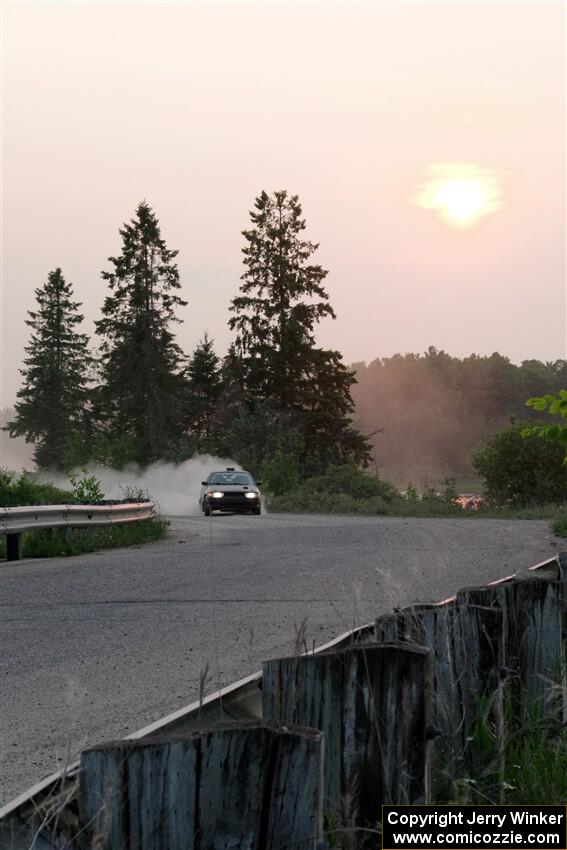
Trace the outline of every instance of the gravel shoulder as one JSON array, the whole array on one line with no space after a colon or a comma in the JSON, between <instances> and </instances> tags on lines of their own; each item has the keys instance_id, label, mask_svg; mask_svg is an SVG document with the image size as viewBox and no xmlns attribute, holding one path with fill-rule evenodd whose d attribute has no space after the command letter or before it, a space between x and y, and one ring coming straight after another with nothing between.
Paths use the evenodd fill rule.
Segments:
<instances>
[{"instance_id":1,"label":"gravel shoulder","mask_svg":"<svg viewBox=\"0 0 567 850\"><path fill-rule=\"evenodd\" d=\"M88 744L125 735L197 698L200 676L207 670L207 693L260 668L263 659L293 652L295 628L305 621L308 645L319 644L398 605L440 600L464 586L493 580L552 556L566 542L552 536L547 521L522 521L267 515L261 516L172 517L168 538L156 543L62 559L33 560L1 565L2 730L1 734L2 802L7 802L47 774L63 766Z\"/></svg>"}]
</instances>

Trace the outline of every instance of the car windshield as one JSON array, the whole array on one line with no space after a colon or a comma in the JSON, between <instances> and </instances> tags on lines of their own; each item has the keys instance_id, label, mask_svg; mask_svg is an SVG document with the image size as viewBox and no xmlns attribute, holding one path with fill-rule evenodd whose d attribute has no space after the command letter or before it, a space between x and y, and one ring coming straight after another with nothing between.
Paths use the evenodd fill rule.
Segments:
<instances>
[{"instance_id":1,"label":"car windshield","mask_svg":"<svg viewBox=\"0 0 567 850\"><path fill-rule=\"evenodd\" d=\"M245 473L231 472L219 472L213 474L209 480L209 484L224 485L252 485L253 483L251 476Z\"/></svg>"}]
</instances>

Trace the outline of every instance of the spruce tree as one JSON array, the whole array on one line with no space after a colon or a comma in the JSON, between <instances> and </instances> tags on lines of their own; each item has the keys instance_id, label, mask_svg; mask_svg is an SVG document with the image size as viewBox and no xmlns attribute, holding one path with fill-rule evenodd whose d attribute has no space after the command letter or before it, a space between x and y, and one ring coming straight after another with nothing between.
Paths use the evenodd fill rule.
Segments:
<instances>
[{"instance_id":1,"label":"spruce tree","mask_svg":"<svg viewBox=\"0 0 567 850\"><path fill-rule=\"evenodd\" d=\"M217 431L218 421L218 402L222 389L221 367L219 358L214 350L213 342L205 332L203 340L199 343L190 359L186 372L188 403L189 431L197 438L198 447L210 448L210 443Z\"/></svg>"},{"instance_id":2,"label":"spruce tree","mask_svg":"<svg viewBox=\"0 0 567 850\"><path fill-rule=\"evenodd\" d=\"M34 459L38 466L44 468L61 469L65 468L65 454L71 440L81 431L87 398L87 387L92 360L88 350L88 337L76 330L84 318L78 311L80 304L72 300L73 292L72 285L66 282L60 269L50 272L44 286L35 290L37 310L28 312L29 318L26 322L32 329L31 339L25 350L27 354L21 373L24 379L15 408L15 417L6 427L12 436L24 436L27 442L35 444Z\"/></svg>"},{"instance_id":3,"label":"spruce tree","mask_svg":"<svg viewBox=\"0 0 567 850\"><path fill-rule=\"evenodd\" d=\"M143 466L168 455L178 437L182 411L183 380L179 371L184 357L171 331L171 324L176 321L175 308L186 304L177 293L181 286L177 266L174 261L178 251L169 250L161 236L158 220L147 202L138 205L134 218L119 231L123 241L121 256L108 258L113 267L112 271L101 273L111 290L104 302L101 319L95 325L102 342L102 385L99 392L99 414L111 438L132 441L132 458Z\"/></svg>"},{"instance_id":4,"label":"spruce tree","mask_svg":"<svg viewBox=\"0 0 567 850\"><path fill-rule=\"evenodd\" d=\"M255 208L250 214L253 228L243 231L246 243L243 249L245 270L241 278L240 294L232 301L230 309L233 313L228 325L237 332L235 350L240 356L245 378L247 406L253 411L270 409L290 427L299 429L304 439L303 464L305 471L318 471L333 463L349 462L367 464L369 457L369 443L352 425L351 417L354 407L350 392L355 377L345 366L338 352L317 348L315 338L315 325L325 317L336 318L323 283L328 271L309 261L319 246L302 237L306 226L298 198L282 190L270 196L265 191L255 200Z\"/></svg>"}]
</instances>

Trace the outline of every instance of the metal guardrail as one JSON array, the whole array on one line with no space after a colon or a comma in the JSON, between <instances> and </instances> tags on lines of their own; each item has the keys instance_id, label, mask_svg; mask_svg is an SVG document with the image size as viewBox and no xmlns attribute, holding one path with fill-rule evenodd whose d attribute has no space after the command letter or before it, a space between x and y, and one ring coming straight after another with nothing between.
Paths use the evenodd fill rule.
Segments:
<instances>
[{"instance_id":1,"label":"metal guardrail","mask_svg":"<svg viewBox=\"0 0 567 850\"><path fill-rule=\"evenodd\" d=\"M17 507L0 507L0 534L7 535L7 560L19 560L21 556L21 533L29 531L37 531L53 528L71 529L76 528L95 528L151 519L155 513L155 505L152 501L94 505L71 504L63 505L41 505Z\"/></svg>"}]
</instances>

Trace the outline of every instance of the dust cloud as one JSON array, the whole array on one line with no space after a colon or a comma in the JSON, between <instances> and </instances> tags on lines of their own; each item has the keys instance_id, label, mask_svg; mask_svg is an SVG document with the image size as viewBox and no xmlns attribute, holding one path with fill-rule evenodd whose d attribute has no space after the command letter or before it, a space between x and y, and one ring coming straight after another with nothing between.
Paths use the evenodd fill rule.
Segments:
<instances>
[{"instance_id":1,"label":"dust cloud","mask_svg":"<svg viewBox=\"0 0 567 850\"><path fill-rule=\"evenodd\" d=\"M106 499L119 499L131 495L127 490L142 491L144 496L155 501L161 513L167 515L197 515L201 513L198 502L201 485L211 471L224 469L228 466L240 468L238 462L207 455L200 455L177 465L169 463L158 462L142 470L136 466L129 466L119 471L102 466L88 465L88 475L94 475L100 481ZM69 478L59 474L43 472L38 477L43 481L48 481L65 489L70 489Z\"/></svg>"}]
</instances>

